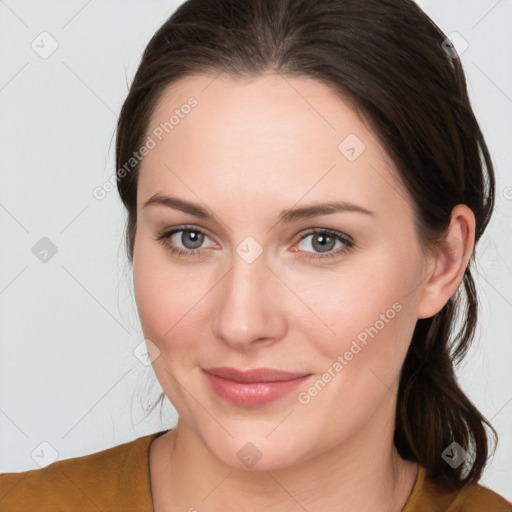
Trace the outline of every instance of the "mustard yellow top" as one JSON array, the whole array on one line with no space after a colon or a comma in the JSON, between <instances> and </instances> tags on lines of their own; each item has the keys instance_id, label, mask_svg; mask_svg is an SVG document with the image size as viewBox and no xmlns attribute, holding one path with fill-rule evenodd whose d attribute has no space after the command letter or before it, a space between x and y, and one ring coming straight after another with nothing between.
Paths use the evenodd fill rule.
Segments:
<instances>
[{"instance_id":1,"label":"mustard yellow top","mask_svg":"<svg viewBox=\"0 0 512 512\"><path fill-rule=\"evenodd\" d=\"M168 430L141 437L135 440L96 453L55 462L44 468L17 473L0 473L0 512L153 512L149 475L149 451L150 443ZM445 491L431 482L426 476L425 468L420 466L412 492L402 512L512 512L512 504L496 493L480 485L469 485L458 491Z\"/></svg>"}]
</instances>

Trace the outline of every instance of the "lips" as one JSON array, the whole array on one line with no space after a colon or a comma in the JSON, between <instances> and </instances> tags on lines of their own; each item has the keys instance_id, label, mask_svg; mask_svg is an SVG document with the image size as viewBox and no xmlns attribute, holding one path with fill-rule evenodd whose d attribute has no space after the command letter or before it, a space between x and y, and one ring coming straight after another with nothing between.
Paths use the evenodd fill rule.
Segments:
<instances>
[{"instance_id":1,"label":"lips","mask_svg":"<svg viewBox=\"0 0 512 512\"><path fill-rule=\"evenodd\" d=\"M259 369L237 370L239 369L228 367L220 367L218 368L207 368L203 370L212 375L236 382L241 383L273 382L282 381L288 381L303 377L311 374L307 373L295 373L274 369L263 368Z\"/></svg>"},{"instance_id":2,"label":"lips","mask_svg":"<svg viewBox=\"0 0 512 512\"><path fill-rule=\"evenodd\" d=\"M238 406L247 407L257 407L276 400L289 393L307 380L313 374L290 372L276 369L264 368L244 370L228 367L202 369L211 389L222 399Z\"/></svg>"}]
</instances>

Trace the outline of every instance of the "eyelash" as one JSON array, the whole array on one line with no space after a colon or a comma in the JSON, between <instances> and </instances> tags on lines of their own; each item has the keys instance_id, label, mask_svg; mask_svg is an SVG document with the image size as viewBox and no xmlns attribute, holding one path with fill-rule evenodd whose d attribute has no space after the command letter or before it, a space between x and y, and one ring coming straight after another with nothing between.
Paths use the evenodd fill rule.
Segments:
<instances>
[{"instance_id":1,"label":"eyelash","mask_svg":"<svg viewBox=\"0 0 512 512\"><path fill-rule=\"evenodd\" d=\"M321 234L330 236L343 243L344 247L335 251L324 253L311 253L307 251L305 258L314 260L337 257L349 251L355 245L351 238L341 233L327 229L315 228L304 234L297 243L299 243L312 234ZM182 231L189 231L208 236L204 231L194 226L187 225L165 231L158 235L156 239L169 250L171 254L177 255L181 257L195 257L200 258L203 254L203 249L194 249L186 250L170 245L168 241L171 236Z\"/></svg>"}]
</instances>

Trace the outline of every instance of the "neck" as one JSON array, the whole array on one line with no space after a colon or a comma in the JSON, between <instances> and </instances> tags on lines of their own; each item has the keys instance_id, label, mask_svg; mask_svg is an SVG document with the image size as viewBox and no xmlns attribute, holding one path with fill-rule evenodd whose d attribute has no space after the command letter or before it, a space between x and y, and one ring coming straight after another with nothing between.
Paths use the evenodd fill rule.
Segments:
<instances>
[{"instance_id":1,"label":"neck","mask_svg":"<svg viewBox=\"0 0 512 512\"><path fill-rule=\"evenodd\" d=\"M234 469L218 460L187 423L180 419L177 427L161 438L167 437L165 447L161 442L161 463L158 467L159 489L158 500L154 500L156 512L170 512L176 510L190 510L231 511L243 509L248 512L266 510L270 512L276 511L315 510L327 509L343 512L361 512L368 511L397 512L401 511L412 489L416 477L417 465L400 458L393 444L394 417L390 417L389 408L382 408L387 414L378 411L364 429L345 441L317 456L285 468L268 471L254 471Z\"/></svg>"}]
</instances>

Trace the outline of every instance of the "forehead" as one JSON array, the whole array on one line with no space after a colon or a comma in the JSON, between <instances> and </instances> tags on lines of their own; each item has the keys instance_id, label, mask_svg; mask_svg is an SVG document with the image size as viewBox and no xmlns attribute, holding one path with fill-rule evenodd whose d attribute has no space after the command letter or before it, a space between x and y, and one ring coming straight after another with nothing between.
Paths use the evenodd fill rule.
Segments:
<instances>
[{"instance_id":1,"label":"forehead","mask_svg":"<svg viewBox=\"0 0 512 512\"><path fill-rule=\"evenodd\" d=\"M142 161L139 180L140 193L147 196L161 190L178 176L185 177L197 192L212 193L212 186L249 193L255 196L262 194L282 201L285 190L295 202L310 191L339 199L340 191L357 194L364 187L368 195L371 191L382 200L382 192L396 196L399 185L393 163L386 153L379 140L365 121L351 105L327 85L308 77L284 77L277 73L253 78L236 79L223 75L216 76L196 75L179 80L165 90L152 115L147 133L155 139L156 145ZM389 191L382 190L387 180Z\"/></svg>"},{"instance_id":2,"label":"forehead","mask_svg":"<svg viewBox=\"0 0 512 512\"><path fill-rule=\"evenodd\" d=\"M279 74L270 73L262 76L248 78L232 77L222 74L217 76L205 75L195 75L183 78L173 83L165 89L154 110L149 124L150 128L166 122L174 112L180 110L192 97L198 102L192 113L192 121L182 125L194 124L194 130L205 128L205 132L229 136L234 139L241 128L244 135L257 128L261 137L281 131L283 137L290 133L290 141L299 134L306 135L314 144L319 145L318 131L326 144L335 143L341 134L357 132L366 139L373 136L363 117L358 114L345 98L324 83L307 76L289 77ZM174 135L185 130L177 125ZM213 129L222 131L213 133Z\"/></svg>"}]
</instances>

